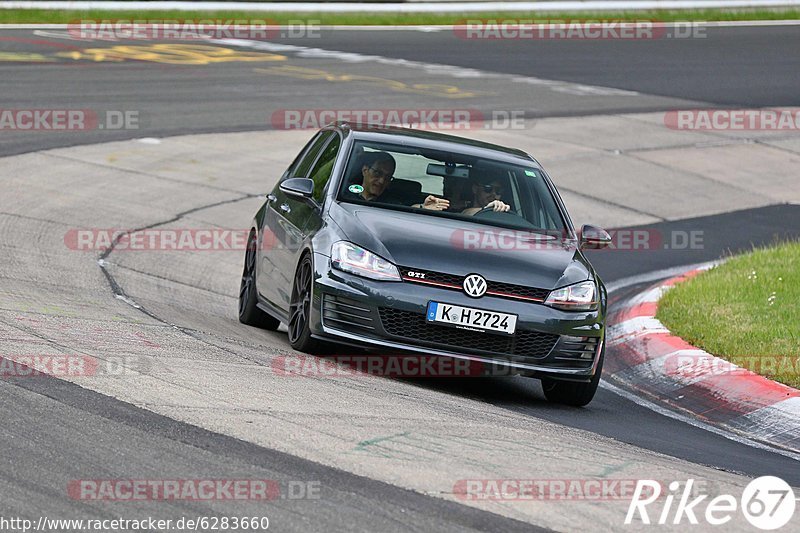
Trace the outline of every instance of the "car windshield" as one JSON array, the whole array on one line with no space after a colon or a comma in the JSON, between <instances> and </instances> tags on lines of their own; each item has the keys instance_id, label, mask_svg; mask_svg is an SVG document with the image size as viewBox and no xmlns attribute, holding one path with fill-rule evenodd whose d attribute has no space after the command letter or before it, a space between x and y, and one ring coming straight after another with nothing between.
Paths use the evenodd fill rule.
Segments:
<instances>
[{"instance_id":1,"label":"car windshield","mask_svg":"<svg viewBox=\"0 0 800 533\"><path fill-rule=\"evenodd\" d=\"M418 212L422 216L439 216L464 219L474 222L547 234L566 234L565 222L540 169L532 165L522 166L468 155L400 145L362 141L356 141L338 194L339 201Z\"/></svg>"}]
</instances>

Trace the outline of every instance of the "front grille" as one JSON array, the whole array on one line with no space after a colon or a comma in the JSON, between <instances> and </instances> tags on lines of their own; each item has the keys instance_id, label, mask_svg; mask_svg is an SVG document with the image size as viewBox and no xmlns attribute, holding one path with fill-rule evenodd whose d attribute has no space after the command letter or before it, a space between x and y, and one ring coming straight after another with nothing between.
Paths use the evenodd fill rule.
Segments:
<instances>
[{"instance_id":1,"label":"front grille","mask_svg":"<svg viewBox=\"0 0 800 533\"><path fill-rule=\"evenodd\" d=\"M422 283L426 281L453 285L460 289L465 276L461 276L438 272L422 270L417 270L410 268L400 267L404 277L409 281L418 282ZM424 279L408 277L405 276L410 272L413 272L425 275Z\"/></svg>"},{"instance_id":2,"label":"front grille","mask_svg":"<svg viewBox=\"0 0 800 533\"><path fill-rule=\"evenodd\" d=\"M347 298L325 294L323 298L322 311L322 315L323 323L342 329L362 331L373 331L375 328L371 314L370 309L357 301Z\"/></svg>"},{"instance_id":3,"label":"front grille","mask_svg":"<svg viewBox=\"0 0 800 533\"><path fill-rule=\"evenodd\" d=\"M429 323L423 314L388 308L380 308L379 312L383 327L387 334L415 341L417 343L426 343L447 349L472 353L541 358L545 357L552 349L559 337L558 335L524 330L518 330L515 335L509 336L458 329Z\"/></svg>"},{"instance_id":4,"label":"front grille","mask_svg":"<svg viewBox=\"0 0 800 533\"><path fill-rule=\"evenodd\" d=\"M433 285L452 290L462 290L462 286L465 276L456 275L432 271L416 269L412 267L398 267L404 280L408 282ZM545 289L488 280L486 294L506 298L537 301L541 302L545 300L550 291ZM418 276L424 274L424 279ZM414 272L414 276L408 275Z\"/></svg>"},{"instance_id":5,"label":"front grille","mask_svg":"<svg viewBox=\"0 0 800 533\"><path fill-rule=\"evenodd\" d=\"M493 281L489 281L488 284L487 293L500 293L509 297L539 300L540 301L544 301L549 294L549 290L539 288L522 286L518 285Z\"/></svg>"}]
</instances>

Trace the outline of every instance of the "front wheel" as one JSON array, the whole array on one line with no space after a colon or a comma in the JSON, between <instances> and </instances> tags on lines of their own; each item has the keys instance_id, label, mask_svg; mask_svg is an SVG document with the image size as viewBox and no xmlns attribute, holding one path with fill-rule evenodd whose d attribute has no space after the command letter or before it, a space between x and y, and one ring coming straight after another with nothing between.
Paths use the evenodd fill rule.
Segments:
<instances>
[{"instance_id":1,"label":"front wheel","mask_svg":"<svg viewBox=\"0 0 800 533\"><path fill-rule=\"evenodd\" d=\"M589 382L573 382L563 381L545 378L541 379L544 394L548 401L576 407L581 407L590 403L595 395L599 384L602 371L605 348L605 344L599 356L600 358L595 374Z\"/></svg>"},{"instance_id":2,"label":"front wheel","mask_svg":"<svg viewBox=\"0 0 800 533\"><path fill-rule=\"evenodd\" d=\"M312 338L310 327L310 317L312 301L313 263L309 253L302 258L296 271L290 303L290 315L288 327L289 342L293 348L299 351L309 353L320 353L323 345L317 340Z\"/></svg>"}]
</instances>

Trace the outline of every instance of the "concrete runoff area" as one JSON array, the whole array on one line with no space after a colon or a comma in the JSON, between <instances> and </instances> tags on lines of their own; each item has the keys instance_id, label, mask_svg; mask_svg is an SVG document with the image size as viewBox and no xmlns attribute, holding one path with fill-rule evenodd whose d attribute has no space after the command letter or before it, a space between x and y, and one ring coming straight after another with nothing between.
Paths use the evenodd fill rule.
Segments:
<instances>
[{"instance_id":1,"label":"concrete runoff area","mask_svg":"<svg viewBox=\"0 0 800 533\"><path fill-rule=\"evenodd\" d=\"M426 494L557 530L576 530L576 515L602 529L620 528L630 498L613 501L524 501L461 500L453 491L460 479L702 479L713 485L715 493L739 494L750 478L692 463L408 381L373 377L284 377L271 368L277 357L294 355L283 332L260 331L237 323L236 306L243 251L116 251L107 258L107 269L131 301L115 298L97 262L98 253L69 249L64 234L75 228L158 228L245 228L277 178L312 133L308 131L265 131L125 141L57 149L0 159L1 231L4 236L0 328L7 353L78 353L108 361L127 356L131 369L118 375L67 376L63 379L182 422ZM471 130L463 135L521 148L536 156L554 178L577 225L588 221L610 227L661 221L800 200L800 190L792 184L800 164L796 135L779 132L743 138L737 134L673 131L664 127L660 113L535 120L522 131ZM770 172L751 174L749 181L731 160L733 148L746 148L750 161L764 161ZM739 514L728 527L745 531L749 526Z\"/></svg>"}]
</instances>

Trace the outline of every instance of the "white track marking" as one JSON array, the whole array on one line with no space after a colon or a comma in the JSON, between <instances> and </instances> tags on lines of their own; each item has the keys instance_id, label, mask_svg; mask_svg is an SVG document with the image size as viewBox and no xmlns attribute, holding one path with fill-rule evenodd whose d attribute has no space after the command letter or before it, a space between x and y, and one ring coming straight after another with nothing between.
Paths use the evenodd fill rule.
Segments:
<instances>
[{"instance_id":1,"label":"white track marking","mask_svg":"<svg viewBox=\"0 0 800 533\"><path fill-rule=\"evenodd\" d=\"M638 284L651 282L679 275L687 271L704 268L709 268L720 263L719 260L695 264L673 267L633 276L627 277L605 285L609 294L630 286Z\"/></svg>"},{"instance_id":2,"label":"white track marking","mask_svg":"<svg viewBox=\"0 0 800 533\"><path fill-rule=\"evenodd\" d=\"M632 97L639 96L638 92L612 88L566 82L526 76L518 76L450 65L431 63L379 56L278 43L241 39L212 39L207 42L232 46L236 46L279 53L293 53L296 57L320 59L330 59L353 63L374 62L395 67L402 67L422 70L430 74L450 76L457 78L488 79L497 79L545 87L556 92L578 95L595 95Z\"/></svg>"},{"instance_id":3,"label":"white track marking","mask_svg":"<svg viewBox=\"0 0 800 533\"><path fill-rule=\"evenodd\" d=\"M319 29L329 31L396 31L431 32L452 31L457 28L466 27L459 25L317 25ZM744 20L740 21L693 21L689 24L699 27L762 27L795 26L800 25L800 20ZM0 30L61 30L64 32L51 35L40 34L43 36L67 37L68 24L0 24ZM658 24L666 28L677 27L686 27L687 22L677 22L665 21ZM554 24L542 24L543 27L550 27ZM0 9L2 9L2 2L0 2Z\"/></svg>"}]
</instances>

